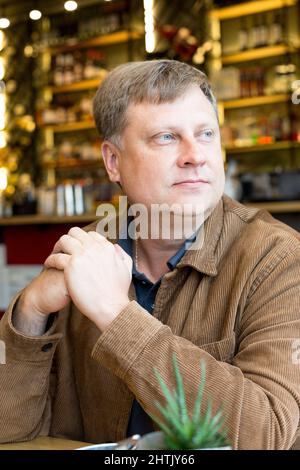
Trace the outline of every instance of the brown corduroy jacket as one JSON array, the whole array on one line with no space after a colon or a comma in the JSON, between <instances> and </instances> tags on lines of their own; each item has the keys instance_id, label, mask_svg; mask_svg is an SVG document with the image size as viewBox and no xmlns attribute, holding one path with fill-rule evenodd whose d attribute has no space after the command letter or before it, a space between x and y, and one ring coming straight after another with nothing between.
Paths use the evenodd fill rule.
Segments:
<instances>
[{"instance_id":1,"label":"brown corduroy jacket","mask_svg":"<svg viewBox=\"0 0 300 470\"><path fill-rule=\"evenodd\" d=\"M134 301L134 287L130 289L131 301L103 334L73 306L59 313L50 330L41 337L28 337L16 331L12 325L11 318L14 300L0 323L0 338L6 344L6 364L0 364L0 442L29 440L41 433L91 442L115 441L124 438L134 395L148 413L156 414L155 401L164 401L153 371L154 366L170 385L174 384L171 362L172 354L176 353L186 388L188 405L192 409L199 383L201 358L205 361L207 371L204 408L208 397L212 398L214 412L222 405L230 442L234 449L282 449L297 448L296 435L299 422L300 392L300 355L299 351L300 325L300 235L271 217L267 212L247 208L225 196L205 223L203 249L187 251L175 270L164 275L156 299L153 317ZM87 228L95 230L95 224Z\"/></svg>"}]
</instances>

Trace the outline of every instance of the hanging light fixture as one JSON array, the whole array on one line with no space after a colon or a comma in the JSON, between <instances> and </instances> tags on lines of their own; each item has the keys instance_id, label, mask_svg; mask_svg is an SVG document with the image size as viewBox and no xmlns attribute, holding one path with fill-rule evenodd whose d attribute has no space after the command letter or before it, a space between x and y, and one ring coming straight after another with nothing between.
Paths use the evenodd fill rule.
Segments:
<instances>
[{"instance_id":1,"label":"hanging light fixture","mask_svg":"<svg viewBox=\"0 0 300 470\"><path fill-rule=\"evenodd\" d=\"M154 10L153 0L144 0L143 5L144 3L144 13L145 35L145 44L146 52L151 53L155 50L155 41L154 20L154 15L153 8Z\"/></svg>"},{"instance_id":2,"label":"hanging light fixture","mask_svg":"<svg viewBox=\"0 0 300 470\"><path fill-rule=\"evenodd\" d=\"M76 10L78 6L77 2L72 0L69 0L65 2L64 5L65 10L70 11L74 11Z\"/></svg>"},{"instance_id":3,"label":"hanging light fixture","mask_svg":"<svg viewBox=\"0 0 300 470\"><path fill-rule=\"evenodd\" d=\"M6 145L6 134L5 130L6 122L6 105L5 82L3 81L5 74L5 69L6 61L4 56L1 56L0 59L0 148L4 148ZM5 40L5 34L1 30L9 27L10 23L9 19L5 17L4 7L0 8L0 35L1 39L0 50L3 48Z\"/></svg>"},{"instance_id":4,"label":"hanging light fixture","mask_svg":"<svg viewBox=\"0 0 300 470\"><path fill-rule=\"evenodd\" d=\"M42 14L40 10L36 9L32 9L29 13L30 20L31 19L35 21L38 20L42 17Z\"/></svg>"},{"instance_id":5,"label":"hanging light fixture","mask_svg":"<svg viewBox=\"0 0 300 470\"><path fill-rule=\"evenodd\" d=\"M10 20L9 19L5 17L1 17L0 20L0 29L4 29L8 28L10 24Z\"/></svg>"},{"instance_id":6,"label":"hanging light fixture","mask_svg":"<svg viewBox=\"0 0 300 470\"><path fill-rule=\"evenodd\" d=\"M0 167L0 191L2 191L6 189L7 185L7 179L8 173L7 168L4 167Z\"/></svg>"},{"instance_id":7,"label":"hanging light fixture","mask_svg":"<svg viewBox=\"0 0 300 470\"><path fill-rule=\"evenodd\" d=\"M5 6L2 6L2 9L0 6L0 29L4 29L8 28L10 24L10 20L6 17L5 12Z\"/></svg>"}]
</instances>

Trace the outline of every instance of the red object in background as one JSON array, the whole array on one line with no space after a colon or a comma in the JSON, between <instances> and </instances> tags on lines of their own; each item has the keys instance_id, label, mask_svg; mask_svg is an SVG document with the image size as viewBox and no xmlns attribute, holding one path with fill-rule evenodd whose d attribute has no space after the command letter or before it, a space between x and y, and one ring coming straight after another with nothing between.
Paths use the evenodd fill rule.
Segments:
<instances>
[{"instance_id":1,"label":"red object in background","mask_svg":"<svg viewBox=\"0 0 300 470\"><path fill-rule=\"evenodd\" d=\"M1 234L2 232L1 242L5 244L6 248L7 260L7 265L20 264L30 265L37 264L43 264L45 260L52 250L55 243L62 235L67 233L68 231L75 224L43 224L39 225L1 226ZM82 227L88 224L86 223L77 224L75 225ZM0 312L0 319L4 312Z\"/></svg>"},{"instance_id":2,"label":"red object in background","mask_svg":"<svg viewBox=\"0 0 300 470\"><path fill-rule=\"evenodd\" d=\"M7 258L7 264L25 264L29 265L34 264L43 264L43 263L52 250L55 243L62 235L67 233L68 231L75 224L42 224L40 225L6 226L2 228L3 237L3 241L6 246ZM88 224L77 224L81 227Z\"/></svg>"}]
</instances>

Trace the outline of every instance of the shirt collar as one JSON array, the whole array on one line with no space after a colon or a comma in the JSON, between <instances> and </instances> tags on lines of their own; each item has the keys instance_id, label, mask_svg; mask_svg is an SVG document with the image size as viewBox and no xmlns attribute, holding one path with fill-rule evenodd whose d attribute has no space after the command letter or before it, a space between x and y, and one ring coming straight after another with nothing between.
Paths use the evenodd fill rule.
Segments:
<instances>
[{"instance_id":1,"label":"shirt collar","mask_svg":"<svg viewBox=\"0 0 300 470\"><path fill-rule=\"evenodd\" d=\"M167 261L167 265L170 270L174 270L177 265L184 255L189 246L194 242L196 238L196 234L194 234L183 243L175 254L171 256L169 260ZM134 258L133 253L133 244L131 239L128 235L125 239L120 237L117 242L132 259ZM137 275L138 271L136 270L135 263L133 263L133 267L132 272ZM127 228L130 222L130 218L128 220Z\"/></svg>"}]
</instances>

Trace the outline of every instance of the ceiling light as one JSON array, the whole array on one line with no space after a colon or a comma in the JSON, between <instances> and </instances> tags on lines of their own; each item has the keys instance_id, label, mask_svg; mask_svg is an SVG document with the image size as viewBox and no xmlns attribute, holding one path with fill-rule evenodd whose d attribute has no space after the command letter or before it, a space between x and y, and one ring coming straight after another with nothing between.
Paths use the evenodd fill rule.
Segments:
<instances>
[{"instance_id":1,"label":"ceiling light","mask_svg":"<svg viewBox=\"0 0 300 470\"><path fill-rule=\"evenodd\" d=\"M72 0L69 0L65 2L64 5L65 10L69 11L73 11L77 9L77 2Z\"/></svg>"},{"instance_id":2,"label":"ceiling light","mask_svg":"<svg viewBox=\"0 0 300 470\"><path fill-rule=\"evenodd\" d=\"M42 14L40 10L34 9L30 11L29 16L32 20L39 20L42 16Z\"/></svg>"},{"instance_id":3,"label":"ceiling light","mask_svg":"<svg viewBox=\"0 0 300 470\"><path fill-rule=\"evenodd\" d=\"M0 191L2 191L6 189L7 185L7 168L3 167L1 167L0 170ZM2 149L1 145L0 146Z\"/></svg>"},{"instance_id":4,"label":"ceiling light","mask_svg":"<svg viewBox=\"0 0 300 470\"><path fill-rule=\"evenodd\" d=\"M0 29L4 29L9 27L10 23L9 19L4 17L0 18Z\"/></svg>"},{"instance_id":5,"label":"ceiling light","mask_svg":"<svg viewBox=\"0 0 300 470\"><path fill-rule=\"evenodd\" d=\"M151 53L155 50L155 42L154 23L153 0L144 0L144 13L145 35L145 44L146 52Z\"/></svg>"}]
</instances>

